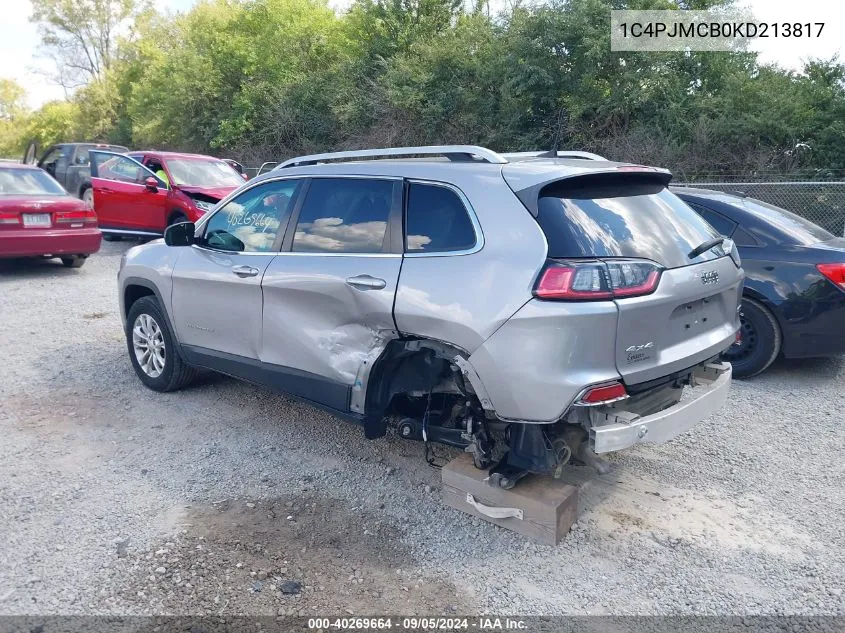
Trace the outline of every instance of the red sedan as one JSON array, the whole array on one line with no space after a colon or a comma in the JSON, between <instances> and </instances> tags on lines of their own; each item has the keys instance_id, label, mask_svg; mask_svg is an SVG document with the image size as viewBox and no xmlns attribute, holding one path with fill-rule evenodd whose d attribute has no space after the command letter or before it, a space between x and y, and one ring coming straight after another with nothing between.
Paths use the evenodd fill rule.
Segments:
<instances>
[{"instance_id":1,"label":"red sedan","mask_svg":"<svg viewBox=\"0 0 845 633\"><path fill-rule=\"evenodd\" d=\"M38 257L42 256L59 257L65 266L76 268L82 266L88 256L99 250L102 235L97 227L97 215L85 202L70 195L49 174L37 167L13 163L0 163L0 258Z\"/></svg>"}]
</instances>

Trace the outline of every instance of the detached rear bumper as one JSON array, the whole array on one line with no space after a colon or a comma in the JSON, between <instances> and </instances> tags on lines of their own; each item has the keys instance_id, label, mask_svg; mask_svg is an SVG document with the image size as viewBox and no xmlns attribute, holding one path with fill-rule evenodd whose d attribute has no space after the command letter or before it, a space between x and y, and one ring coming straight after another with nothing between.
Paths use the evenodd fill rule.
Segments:
<instances>
[{"instance_id":1,"label":"detached rear bumper","mask_svg":"<svg viewBox=\"0 0 845 633\"><path fill-rule=\"evenodd\" d=\"M670 440L688 430L699 422L720 410L726 401L731 382L732 370L730 363L710 363L696 370L693 374L693 384L700 387L695 398L682 401L675 405L651 415L639 416L621 411L610 417L608 423L593 427L590 432L590 439L595 453L603 453L621 450L639 443L662 443Z\"/></svg>"}]
</instances>

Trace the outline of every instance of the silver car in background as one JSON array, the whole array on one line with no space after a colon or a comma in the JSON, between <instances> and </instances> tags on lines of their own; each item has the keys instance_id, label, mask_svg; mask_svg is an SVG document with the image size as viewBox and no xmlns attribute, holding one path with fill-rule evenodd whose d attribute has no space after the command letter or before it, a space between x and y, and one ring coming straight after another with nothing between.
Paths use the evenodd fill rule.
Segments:
<instances>
[{"instance_id":1,"label":"silver car in background","mask_svg":"<svg viewBox=\"0 0 845 633\"><path fill-rule=\"evenodd\" d=\"M735 341L743 277L736 249L666 188L672 174L662 169L604 161L594 154L525 152L507 156L473 145L370 150L298 157L252 180L216 205L199 223L171 226L164 238L129 250L119 272L120 299L130 359L141 381L155 391L170 391L187 385L199 367L218 371L296 396L362 425L367 438L379 438L392 426L402 437L463 447L497 484L508 489L527 473L556 473L572 458L604 468L597 455L645 442L665 442L721 408L732 380L730 366L717 359ZM697 387L683 402L683 390Z\"/></svg>"}]
</instances>

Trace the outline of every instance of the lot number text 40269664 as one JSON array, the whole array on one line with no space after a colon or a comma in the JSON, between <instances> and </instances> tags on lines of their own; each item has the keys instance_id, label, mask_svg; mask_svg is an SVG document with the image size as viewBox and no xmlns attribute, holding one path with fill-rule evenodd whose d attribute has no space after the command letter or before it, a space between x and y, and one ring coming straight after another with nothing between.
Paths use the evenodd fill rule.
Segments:
<instances>
[{"instance_id":1,"label":"lot number text 40269664","mask_svg":"<svg viewBox=\"0 0 845 633\"><path fill-rule=\"evenodd\" d=\"M406 617L398 618L382 617L368 617L322 618L308 618L308 629L324 630L387 630L395 628L399 630L416 631L429 631L442 630L446 631L467 630L489 631L508 630L516 631L525 630L526 624L523 620L509 618L487 617L466 618L462 617Z\"/></svg>"}]
</instances>

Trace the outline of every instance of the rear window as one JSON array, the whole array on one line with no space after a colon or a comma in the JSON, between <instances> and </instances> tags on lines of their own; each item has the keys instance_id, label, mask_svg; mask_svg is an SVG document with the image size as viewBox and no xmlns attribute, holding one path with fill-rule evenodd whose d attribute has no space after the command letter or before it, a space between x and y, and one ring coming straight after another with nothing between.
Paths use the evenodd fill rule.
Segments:
<instances>
[{"instance_id":1,"label":"rear window","mask_svg":"<svg viewBox=\"0 0 845 633\"><path fill-rule=\"evenodd\" d=\"M731 200L730 204L741 205L776 228L797 245L810 245L834 239L834 235L824 229L804 218L786 210L755 199L745 198L743 199Z\"/></svg>"},{"instance_id":2,"label":"rear window","mask_svg":"<svg viewBox=\"0 0 845 633\"><path fill-rule=\"evenodd\" d=\"M22 168L2 168L0 172L0 195L51 195L62 196L67 195L64 189L48 174L40 169Z\"/></svg>"},{"instance_id":3,"label":"rear window","mask_svg":"<svg viewBox=\"0 0 845 633\"><path fill-rule=\"evenodd\" d=\"M718 233L681 200L659 183L623 185L625 184L579 186L577 181L559 182L546 187L540 193L538 204L538 221L546 236L549 247L549 256L554 258L625 257L649 259L670 269L702 262L722 256L721 248L712 249L692 259L687 254L704 242L719 237Z\"/></svg>"}]
</instances>

